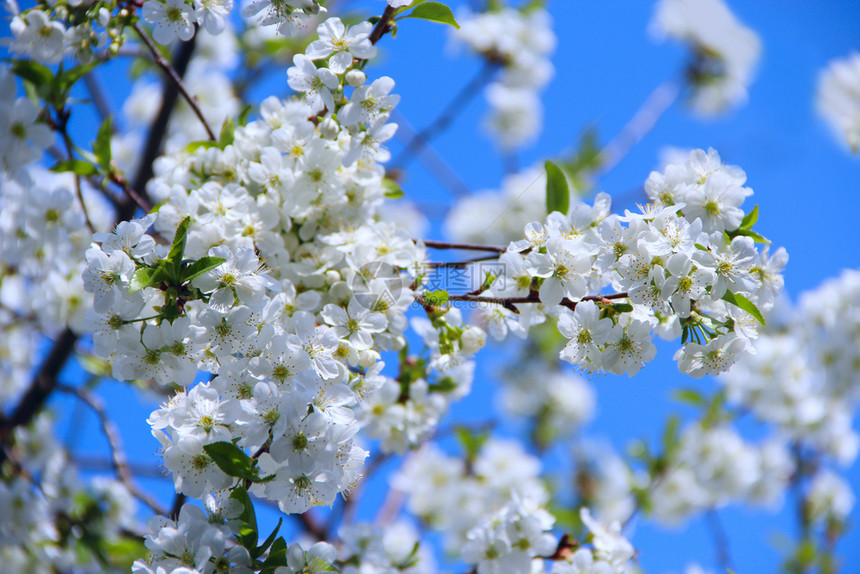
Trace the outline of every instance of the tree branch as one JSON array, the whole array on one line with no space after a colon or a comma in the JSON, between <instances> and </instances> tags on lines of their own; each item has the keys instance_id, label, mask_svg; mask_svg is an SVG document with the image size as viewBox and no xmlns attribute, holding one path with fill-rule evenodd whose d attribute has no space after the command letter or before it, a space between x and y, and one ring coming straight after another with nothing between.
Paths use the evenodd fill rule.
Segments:
<instances>
[{"instance_id":1,"label":"tree branch","mask_svg":"<svg viewBox=\"0 0 860 574\"><path fill-rule=\"evenodd\" d=\"M159 514L165 514L166 510L152 497L138 488L134 483L134 478L125 457L118 430L108 416L105 408L100 399L85 389L64 385L58 385L57 389L71 394L90 407L99 420L102 431L108 443L113 470L119 479L129 491L133 495L155 512Z\"/></svg>"},{"instance_id":2,"label":"tree branch","mask_svg":"<svg viewBox=\"0 0 860 574\"><path fill-rule=\"evenodd\" d=\"M176 70L163 58L155 45L145 32L136 22L133 26L134 29L149 49L153 57L154 62L168 75L200 121L204 128L210 140L216 141L217 139L202 113L202 111L194 98L188 91L182 81L182 74ZM185 44L194 44L197 35L195 35Z\"/></svg>"},{"instance_id":3,"label":"tree branch","mask_svg":"<svg viewBox=\"0 0 860 574\"><path fill-rule=\"evenodd\" d=\"M618 135L607 144L600 154L602 160L597 175L604 175L613 169L629 152L636 145L651 131L658 120L677 98L680 90L678 83L674 80L667 80L660 84L648 97Z\"/></svg>"},{"instance_id":4,"label":"tree branch","mask_svg":"<svg viewBox=\"0 0 860 574\"><path fill-rule=\"evenodd\" d=\"M518 304L524 304L541 303L540 299L537 295L533 295L517 297L491 297L467 294L450 294L447 300L452 301L474 302L500 305L515 313L519 313L519 309L515 306ZM581 298L580 301L598 301L624 299L629 297L627 292L613 294L588 296ZM573 311L578 303L567 298L563 298L560 304Z\"/></svg>"},{"instance_id":5,"label":"tree branch","mask_svg":"<svg viewBox=\"0 0 860 574\"><path fill-rule=\"evenodd\" d=\"M0 416L0 441L8 441L14 428L28 424L42 407L56 387L59 374L66 362L73 352L78 337L67 327L57 338L26 392L8 418ZM166 81L163 88L161 108L149 132L142 156L140 166L132 188L139 191L141 199L148 201L144 191L145 184L153 175L153 162L160 152L161 145L167 132L167 124L178 98L178 88L174 82ZM185 73L194 49L194 40L180 45L174 60L173 68L180 77ZM123 221L131 218L138 206L133 200L122 204L117 211L117 221ZM0 464L6 457L6 449L0 449Z\"/></svg>"},{"instance_id":6,"label":"tree branch","mask_svg":"<svg viewBox=\"0 0 860 574\"><path fill-rule=\"evenodd\" d=\"M441 241L429 240L422 240L423 244L427 247L435 249L454 249L478 251L487 251L499 253L503 253L507 251L507 247L460 243L453 243Z\"/></svg>"},{"instance_id":7,"label":"tree branch","mask_svg":"<svg viewBox=\"0 0 860 574\"><path fill-rule=\"evenodd\" d=\"M728 572L732 570L732 562L730 554L728 537L724 528L715 509L711 509L706 512L706 517L714 542L716 553L716 560L720 570L723 572Z\"/></svg>"},{"instance_id":8,"label":"tree branch","mask_svg":"<svg viewBox=\"0 0 860 574\"><path fill-rule=\"evenodd\" d=\"M495 73L499 67L499 62L487 59L479 71L455 96L436 119L412 138L405 148L391 163L391 169L402 169L434 138L443 132Z\"/></svg>"},{"instance_id":9,"label":"tree branch","mask_svg":"<svg viewBox=\"0 0 860 574\"><path fill-rule=\"evenodd\" d=\"M368 38L374 45L387 33L391 30L394 23L393 17L395 10L391 5L387 5L382 15L374 28Z\"/></svg>"}]
</instances>

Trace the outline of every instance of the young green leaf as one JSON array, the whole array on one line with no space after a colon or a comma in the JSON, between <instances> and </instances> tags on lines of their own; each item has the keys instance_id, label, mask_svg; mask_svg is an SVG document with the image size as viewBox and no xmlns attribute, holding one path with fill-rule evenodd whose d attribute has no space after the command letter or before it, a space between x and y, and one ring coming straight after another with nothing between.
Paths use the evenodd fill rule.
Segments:
<instances>
[{"instance_id":1,"label":"young green leaf","mask_svg":"<svg viewBox=\"0 0 860 574\"><path fill-rule=\"evenodd\" d=\"M738 236L744 236L751 237L755 243L763 243L768 244L772 242L751 229L740 228L733 231L728 234L731 238Z\"/></svg>"},{"instance_id":2,"label":"young green leaf","mask_svg":"<svg viewBox=\"0 0 860 574\"><path fill-rule=\"evenodd\" d=\"M689 389L680 389L673 391L672 395L673 399L679 402L694 406L700 407L706 404L706 398L697 390L687 388Z\"/></svg>"},{"instance_id":3,"label":"young green leaf","mask_svg":"<svg viewBox=\"0 0 860 574\"><path fill-rule=\"evenodd\" d=\"M13 73L24 80L28 81L38 87L45 86L51 82L53 74L49 68L36 62L28 60L17 60L12 63L11 69Z\"/></svg>"},{"instance_id":4,"label":"young green leaf","mask_svg":"<svg viewBox=\"0 0 860 574\"><path fill-rule=\"evenodd\" d=\"M243 509L242 513L237 517L241 525L238 530L237 539L242 546L248 549L249 553L255 551L258 539L258 529L254 506L245 488L241 487L237 487L230 493L230 498L240 503ZM212 443L215 444L233 444L231 443ZM213 445L206 445L205 449Z\"/></svg>"},{"instance_id":5,"label":"young green leaf","mask_svg":"<svg viewBox=\"0 0 860 574\"><path fill-rule=\"evenodd\" d=\"M404 193L402 189L398 183L391 179L386 177L382 180L382 184L385 191L384 192L385 197L389 199L398 199L404 197Z\"/></svg>"},{"instance_id":6,"label":"young green leaf","mask_svg":"<svg viewBox=\"0 0 860 574\"><path fill-rule=\"evenodd\" d=\"M733 293L727 290L721 299L740 308L754 317L761 325L765 326L765 321L760 311L754 303L742 295Z\"/></svg>"},{"instance_id":7,"label":"young green leaf","mask_svg":"<svg viewBox=\"0 0 860 574\"><path fill-rule=\"evenodd\" d=\"M187 239L187 233L190 222L190 217L185 217L180 223L176 231L168 256L167 260L169 264L168 272L174 281L179 282L180 279L181 265Z\"/></svg>"},{"instance_id":8,"label":"young green leaf","mask_svg":"<svg viewBox=\"0 0 860 574\"><path fill-rule=\"evenodd\" d=\"M252 559L255 559L264 554L274 542L276 538L280 528L283 522L283 518L279 518L279 521L275 528L266 540L260 546L250 551Z\"/></svg>"},{"instance_id":9,"label":"young green leaf","mask_svg":"<svg viewBox=\"0 0 860 574\"><path fill-rule=\"evenodd\" d=\"M143 267L136 270L132 276L129 285L130 294L163 281L163 268L160 266L156 268L148 267Z\"/></svg>"},{"instance_id":10,"label":"young green leaf","mask_svg":"<svg viewBox=\"0 0 860 574\"><path fill-rule=\"evenodd\" d=\"M187 267L181 280L182 283L189 282L200 275L218 267L226 261L226 258L211 256L204 256Z\"/></svg>"},{"instance_id":11,"label":"young green leaf","mask_svg":"<svg viewBox=\"0 0 860 574\"><path fill-rule=\"evenodd\" d=\"M112 132L112 117L108 115L102 123L98 131L95 142L93 144L93 151L99 166L107 171L110 170L110 165L112 158L110 143Z\"/></svg>"},{"instance_id":12,"label":"young green leaf","mask_svg":"<svg viewBox=\"0 0 860 574\"><path fill-rule=\"evenodd\" d=\"M254 460L233 443L223 441L205 445L204 449L207 453L224 473L230 476L241 478L256 477L257 472L254 466Z\"/></svg>"},{"instance_id":13,"label":"young green leaf","mask_svg":"<svg viewBox=\"0 0 860 574\"><path fill-rule=\"evenodd\" d=\"M753 210L746 214L742 221L740 225L740 229L751 229L758 219L759 208L757 204L753 209Z\"/></svg>"},{"instance_id":14,"label":"young green leaf","mask_svg":"<svg viewBox=\"0 0 860 574\"><path fill-rule=\"evenodd\" d=\"M452 11L448 6L439 2L429 1L416 6L409 15L403 18L416 18L450 25L458 29L461 27L457 23Z\"/></svg>"},{"instance_id":15,"label":"young green leaf","mask_svg":"<svg viewBox=\"0 0 860 574\"><path fill-rule=\"evenodd\" d=\"M232 118L228 118L222 125L218 141L218 147L223 149L234 142L235 138L235 125Z\"/></svg>"},{"instance_id":16,"label":"young green leaf","mask_svg":"<svg viewBox=\"0 0 860 574\"><path fill-rule=\"evenodd\" d=\"M84 177L92 176L98 174L99 172L98 168L87 162L79 159L70 159L60 161L50 168L51 171L58 172L71 172Z\"/></svg>"},{"instance_id":17,"label":"young green leaf","mask_svg":"<svg viewBox=\"0 0 860 574\"><path fill-rule=\"evenodd\" d=\"M432 292L428 292L424 294L424 298L427 304L431 306L440 306L445 305L448 301L449 295L447 291L443 290L437 290Z\"/></svg>"},{"instance_id":18,"label":"young green leaf","mask_svg":"<svg viewBox=\"0 0 860 574\"><path fill-rule=\"evenodd\" d=\"M545 161L545 168L547 177L546 196L546 206L548 214L557 211L566 215L569 209L570 195L568 183L563 171L556 165L550 161Z\"/></svg>"}]
</instances>

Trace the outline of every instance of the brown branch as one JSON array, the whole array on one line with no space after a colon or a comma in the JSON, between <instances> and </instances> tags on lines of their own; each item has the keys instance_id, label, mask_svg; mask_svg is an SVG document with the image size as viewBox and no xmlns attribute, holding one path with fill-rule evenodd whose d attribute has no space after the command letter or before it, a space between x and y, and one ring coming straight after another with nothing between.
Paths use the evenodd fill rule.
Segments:
<instances>
[{"instance_id":1,"label":"brown branch","mask_svg":"<svg viewBox=\"0 0 860 574\"><path fill-rule=\"evenodd\" d=\"M163 70L175 85L202 124L210 140L216 141L217 139L202 113L202 111L193 96L190 94L182 81L182 74L178 73L161 55L158 49L145 32L136 22L133 27L139 36L149 49L153 57L154 63ZM188 43L194 43L196 35L187 42Z\"/></svg>"},{"instance_id":2,"label":"brown branch","mask_svg":"<svg viewBox=\"0 0 860 574\"><path fill-rule=\"evenodd\" d=\"M404 150L399 153L391 163L391 169L402 169L434 138L443 132L448 127L471 100L478 94L480 90L499 68L499 62L492 60L487 60L478 72L454 97L435 120L413 137Z\"/></svg>"},{"instance_id":3,"label":"brown branch","mask_svg":"<svg viewBox=\"0 0 860 574\"><path fill-rule=\"evenodd\" d=\"M166 510L152 497L138 488L134 483L134 478L123 451L119 432L108 416L105 408L100 399L85 389L64 385L58 385L57 389L71 394L90 407L99 420L102 431L108 443L112 467L120 482L124 484L130 493L155 512L159 514L165 514Z\"/></svg>"},{"instance_id":4,"label":"brown branch","mask_svg":"<svg viewBox=\"0 0 860 574\"><path fill-rule=\"evenodd\" d=\"M58 117L57 129L60 133L66 149L68 160L74 159L74 146L67 128L71 111L67 108L62 109L55 109ZM91 220L84 200L81 183L81 176L75 172L74 177L76 195L80 203L84 216L85 222L91 234L96 232Z\"/></svg>"},{"instance_id":5,"label":"brown branch","mask_svg":"<svg viewBox=\"0 0 860 574\"><path fill-rule=\"evenodd\" d=\"M498 255L488 255L461 261L445 262L426 262L421 266L431 268L463 268L471 264L486 261L493 261L498 259Z\"/></svg>"},{"instance_id":6,"label":"brown branch","mask_svg":"<svg viewBox=\"0 0 860 574\"><path fill-rule=\"evenodd\" d=\"M0 441L7 443L11 438L14 428L27 425L39 411L57 386L59 373L73 352L78 337L67 327L57 338L47 356L17 406L8 417L0 416ZM160 152L161 145L167 131L167 124L178 98L178 89L175 83L166 81L163 89L161 107L148 135L137 175L131 189L142 190L153 174L153 162ZM181 44L174 59L173 68L180 77L184 74L194 50L195 44L193 40ZM128 201L121 205L117 211L117 221L129 220L133 215L137 206L134 201ZM0 464L6 457L7 449L0 450ZM146 200L145 192L141 191L141 197Z\"/></svg>"},{"instance_id":7,"label":"brown branch","mask_svg":"<svg viewBox=\"0 0 860 574\"><path fill-rule=\"evenodd\" d=\"M84 81L88 91L90 94L99 116L102 122L111 115L110 106L98 80L95 75L95 69L84 75Z\"/></svg>"},{"instance_id":8,"label":"brown branch","mask_svg":"<svg viewBox=\"0 0 860 574\"><path fill-rule=\"evenodd\" d=\"M393 17L396 10L391 6L387 5L382 15L374 28L368 38L374 45L387 33L391 30L394 23Z\"/></svg>"},{"instance_id":9,"label":"brown branch","mask_svg":"<svg viewBox=\"0 0 860 574\"><path fill-rule=\"evenodd\" d=\"M658 120L677 98L680 89L676 80L667 80L660 84L649 96L615 138L608 143L600 153L601 162L597 175L604 175L613 169L629 152L636 145L652 130Z\"/></svg>"},{"instance_id":10,"label":"brown branch","mask_svg":"<svg viewBox=\"0 0 860 574\"><path fill-rule=\"evenodd\" d=\"M724 528L716 510L713 508L706 512L706 519L713 538L714 543L717 556L716 561L721 571L726 572L731 572L733 567L730 553L728 536Z\"/></svg>"},{"instance_id":11,"label":"brown branch","mask_svg":"<svg viewBox=\"0 0 860 574\"><path fill-rule=\"evenodd\" d=\"M427 247L435 249L454 249L478 251L487 251L499 253L503 253L507 251L507 247L460 243L454 243L432 240L422 240L423 244Z\"/></svg>"},{"instance_id":12,"label":"brown branch","mask_svg":"<svg viewBox=\"0 0 860 574\"><path fill-rule=\"evenodd\" d=\"M490 297L467 294L450 294L447 300L452 301L474 302L500 305L515 313L520 313L516 305L521 304L542 303L538 295L532 295L517 297ZM629 297L627 292L613 294L588 296L581 298L580 301L594 301L598 302L606 300L609 301L619 299L624 299ZM560 304L573 311L578 303L567 298L563 298Z\"/></svg>"},{"instance_id":13,"label":"brown branch","mask_svg":"<svg viewBox=\"0 0 860 574\"><path fill-rule=\"evenodd\" d=\"M445 160L430 144L424 146L416 156L434 178L454 196L467 196L471 194L470 188ZM391 118L399 126L395 136L399 141L410 142L418 135L418 131L410 123L396 108L391 111ZM388 168L389 173L398 173L397 168Z\"/></svg>"}]
</instances>

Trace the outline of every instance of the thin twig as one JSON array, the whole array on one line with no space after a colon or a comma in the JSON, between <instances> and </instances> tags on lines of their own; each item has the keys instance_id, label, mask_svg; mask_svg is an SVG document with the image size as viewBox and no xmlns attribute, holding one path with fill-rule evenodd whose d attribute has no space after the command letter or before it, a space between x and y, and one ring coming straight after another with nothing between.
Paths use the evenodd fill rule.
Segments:
<instances>
[{"instance_id":1,"label":"thin twig","mask_svg":"<svg viewBox=\"0 0 860 574\"><path fill-rule=\"evenodd\" d=\"M480 90L495 73L499 67L499 62L487 59L479 71L455 96L443 110L438 117L425 128L415 135L406 147L391 163L391 169L402 169L434 138L443 132L453 121L471 100L478 94Z\"/></svg>"},{"instance_id":2,"label":"thin twig","mask_svg":"<svg viewBox=\"0 0 860 574\"><path fill-rule=\"evenodd\" d=\"M499 256L497 255L487 255L466 260L449 262L426 262L421 266L431 268L464 268L471 264L480 262L497 260Z\"/></svg>"},{"instance_id":3,"label":"thin twig","mask_svg":"<svg viewBox=\"0 0 860 574\"><path fill-rule=\"evenodd\" d=\"M522 304L542 303L539 296L532 295L517 297L490 297L467 294L449 294L448 301L456 301L485 303L499 305L516 313L520 313L515 305ZM627 292L613 294L588 296L581 298L580 301L599 301L608 300L625 299L629 297ZM565 297L559 304L574 310L578 302L573 301Z\"/></svg>"},{"instance_id":4,"label":"thin twig","mask_svg":"<svg viewBox=\"0 0 860 574\"><path fill-rule=\"evenodd\" d=\"M417 158L425 167L431 175L455 197L467 196L471 194L470 188L445 160L431 145L425 144L417 154ZM400 140L411 142L418 136L418 132L403 115L395 107L391 114L391 118L399 126L395 136ZM387 168L391 171L396 171L396 168Z\"/></svg>"},{"instance_id":5,"label":"thin twig","mask_svg":"<svg viewBox=\"0 0 860 574\"><path fill-rule=\"evenodd\" d=\"M477 251L488 251L492 252L503 253L507 251L506 247L486 245L459 243L455 243L432 240L423 240L424 246L435 249L455 249Z\"/></svg>"},{"instance_id":6,"label":"thin twig","mask_svg":"<svg viewBox=\"0 0 860 574\"><path fill-rule=\"evenodd\" d=\"M95 70L93 70L84 75L85 84L91 96L97 111L102 122L111 115L110 106L98 80L95 75Z\"/></svg>"},{"instance_id":7,"label":"thin twig","mask_svg":"<svg viewBox=\"0 0 860 574\"><path fill-rule=\"evenodd\" d=\"M99 420L100 426L108 444L113 469L118 478L130 492L134 496L155 512L159 514L165 514L166 510L152 497L138 488L134 483L134 478L123 451L119 432L108 416L105 408L100 399L85 389L60 384L57 389L71 394L90 407Z\"/></svg>"},{"instance_id":8,"label":"thin twig","mask_svg":"<svg viewBox=\"0 0 860 574\"><path fill-rule=\"evenodd\" d=\"M711 531L716 552L716 560L721 572L730 572L733 567L729 547L729 542L728 537L717 512L715 509L711 509L705 513L707 522Z\"/></svg>"},{"instance_id":9,"label":"thin twig","mask_svg":"<svg viewBox=\"0 0 860 574\"><path fill-rule=\"evenodd\" d=\"M120 173L111 173L109 176L110 181L114 183L120 187L125 195L138 207L146 213L148 213L152 208L148 201L139 194L131 187L126 179Z\"/></svg>"},{"instance_id":10,"label":"thin twig","mask_svg":"<svg viewBox=\"0 0 860 574\"><path fill-rule=\"evenodd\" d=\"M677 98L680 90L677 80L666 80L653 91L616 137L609 142L601 152L601 163L597 175L604 175L613 169L629 152L636 145L652 130L658 120Z\"/></svg>"},{"instance_id":11,"label":"thin twig","mask_svg":"<svg viewBox=\"0 0 860 574\"><path fill-rule=\"evenodd\" d=\"M67 327L56 339L42 364L16 407L8 417L0 416L0 441L7 443L16 427L27 425L41 409L58 384L59 373L74 350L77 336ZM158 155L163 140L166 135L168 121L177 101L178 91L174 83L168 81L164 84L161 107L149 133L142 155L141 164L131 189L142 190L153 174L153 162ZM194 50L194 39L179 46L173 66L180 76L184 74ZM117 211L117 221L123 221L131 218L137 206L133 200L122 204ZM8 449L4 448L0 450L0 464L7 457ZM141 197L146 198L145 192L141 191Z\"/></svg>"},{"instance_id":12,"label":"thin twig","mask_svg":"<svg viewBox=\"0 0 860 574\"><path fill-rule=\"evenodd\" d=\"M217 139L214 133L208 124L197 102L187 89L182 81L180 74L163 58L155 45L145 32L136 22L133 26L134 29L149 49L153 57L154 62L166 73L176 86L203 126L210 140L216 141Z\"/></svg>"}]
</instances>

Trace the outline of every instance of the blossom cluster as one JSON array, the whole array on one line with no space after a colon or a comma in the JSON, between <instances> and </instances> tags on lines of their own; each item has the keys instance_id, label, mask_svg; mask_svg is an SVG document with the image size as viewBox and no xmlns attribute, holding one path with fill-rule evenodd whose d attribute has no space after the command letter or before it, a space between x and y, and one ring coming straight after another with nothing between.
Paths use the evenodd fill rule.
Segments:
<instances>
[{"instance_id":1,"label":"blossom cluster","mask_svg":"<svg viewBox=\"0 0 860 574\"><path fill-rule=\"evenodd\" d=\"M541 131L543 120L543 111L540 94L552 77L554 69L549 59L555 49L556 37L552 30L550 16L543 8L531 6L521 10L509 8L479 13L463 12L458 19L461 27L451 32L453 39L466 44L473 51L484 56L490 64L499 64L503 67L500 77L486 87L486 96L492 110L485 124L486 128L503 149L510 151L533 141Z\"/></svg>"},{"instance_id":2,"label":"blossom cluster","mask_svg":"<svg viewBox=\"0 0 860 574\"><path fill-rule=\"evenodd\" d=\"M740 502L775 507L779 505L795 469L786 441L776 435L758 445L750 445L729 425L695 423L684 430L669 468L652 479L654 483L651 489L652 514L655 519L666 524L677 524L695 513Z\"/></svg>"},{"instance_id":3,"label":"blossom cluster","mask_svg":"<svg viewBox=\"0 0 860 574\"><path fill-rule=\"evenodd\" d=\"M545 199L546 187L546 176L543 166L533 166L512 174L507 175L503 178L499 189L486 189L478 190L458 200L449 211L444 224L446 236L456 241L470 243L497 244L505 244L521 236L524 228L528 223L540 219L546 215Z\"/></svg>"},{"instance_id":4,"label":"blossom cluster","mask_svg":"<svg viewBox=\"0 0 860 574\"><path fill-rule=\"evenodd\" d=\"M560 357L589 371L634 374L656 354L651 332L669 340L681 336L684 346L675 354L681 371L697 377L726 371L756 336L756 315L772 306L775 294L782 289L781 269L788 257L782 248L771 255L768 245L759 253L754 241L766 241L750 229L757 211L745 214L740 205L753 192L744 186L746 175L739 167L722 164L717 151L694 150L684 164L669 165L663 173L653 172L644 186L652 202L639 213L611 214L609 195L599 193L592 205L576 203L567 214L552 212L543 223L533 222L525 227L525 239L512 242L500 259L500 276L484 294L491 297L527 297L536 292L540 303L538 312L518 313L503 307L491 311L489 332L500 338L510 330L522 336L531 325L545 321L545 312L566 305L558 315L558 330L569 340ZM621 308L608 295L593 295L609 285L630 303Z\"/></svg>"},{"instance_id":5,"label":"blossom cluster","mask_svg":"<svg viewBox=\"0 0 860 574\"><path fill-rule=\"evenodd\" d=\"M860 357L856 343L860 327L860 272L847 270L840 276L803 295L795 309L785 309L774 317L775 325L760 336L754 343L755 353L744 356L733 369L721 377L730 401L749 409L760 419L774 425L792 439L814 446L819 452L826 453L842 464L849 464L855 460L860 446L860 438L851 426L860 396L857 385L856 370Z\"/></svg>"},{"instance_id":6,"label":"blossom cluster","mask_svg":"<svg viewBox=\"0 0 860 574\"><path fill-rule=\"evenodd\" d=\"M607 526L593 519L587 507L581 510L582 521L592 533L592 547L581 547L574 552L561 545L550 532L556 519L546 509L549 493L539 478L540 462L526 453L516 441L489 439L467 465L463 459L446 454L432 446L427 446L413 454L392 481L393 486L408 495L407 506L412 513L424 519L432 527L444 533L446 549L477 567L480 574L500 574L544 570L544 559L552 559L552 573L596 572L631 573L634 548L621 534L618 522Z\"/></svg>"},{"instance_id":7,"label":"blossom cluster","mask_svg":"<svg viewBox=\"0 0 860 574\"><path fill-rule=\"evenodd\" d=\"M659 0L651 25L652 33L660 39L667 37L689 44L693 52L693 60L690 64L687 74L692 90L690 104L695 111L705 115L713 115L744 103L761 51L760 41L755 32L740 23L722 0Z\"/></svg>"},{"instance_id":8,"label":"blossom cluster","mask_svg":"<svg viewBox=\"0 0 860 574\"><path fill-rule=\"evenodd\" d=\"M860 149L860 54L855 53L843 58L837 59L829 62L827 68L821 72L817 89L816 104L819 112L828 122L839 139L845 142L854 154Z\"/></svg>"},{"instance_id":9,"label":"blossom cluster","mask_svg":"<svg viewBox=\"0 0 860 574\"><path fill-rule=\"evenodd\" d=\"M27 56L42 64L57 64L67 57L72 57L83 63L92 62L95 50L108 49L116 53L123 42L119 31L120 21L130 16L126 9L121 9L114 15L117 4L113 2L79 2L39 3L35 6L19 12L16 3L8 4L14 8L10 29L13 38L8 48L15 54Z\"/></svg>"},{"instance_id":10,"label":"blossom cluster","mask_svg":"<svg viewBox=\"0 0 860 574\"><path fill-rule=\"evenodd\" d=\"M254 484L250 492L278 502L283 512L302 512L315 505L332 503L336 494L354 485L366 453L353 439L361 423L371 436L385 436L392 449L401 450L426 438L459 386L464 395L472 378L468 358L482 346L482 331L463 325L455 310L440 311L425 331L432 358L424 371L395 379L381 375L381 350L404 348L405 313L415 296L408 286L420 269L424 250L401 229L377 219L376 208L385 200L381 162L390 157L383 145L397 127L386 121L397 100L390 77L367 82L352 59L373 54L362 25L349 30L336 18L319 25L320 38L295 58L287 81L302 97L288 102L269 98L261 106L260 119L236 128L232 144L224 146L194 146L158 160L147 191L162 203L157 213L119 225L114 233L95 236L83 282L95 298L90 321L97 353L112 360L113 376L121 380L149 379L186 388L149 418L178 491L196 498L231 487L237 480L225 473L205 447L228 442L254 455L265 482ZM210 380L193 385L200 370L210 373ZM338 34L355 39L354 44L334 42ZM149 229L161 239L174 237L172 244L154 241ZM434 408L423 406L427 396Z\"/></svg>"},{"instance_id":11,"label":"blossom cluster","mask_svg":"<svg viewBox=\"0 0 860 574\"><path fill-rule=\"evenodd\" d=\"M9 480L0 481L0 512L4 518L0 526L0 559L6 571L30 572L70 571L92 573L104 572L105 564L98 561L93 554L78 551L77 545L102 538L107 543L120 543L124 532L137 527L135 516L138 505L125 485L118 481L101 476L84 480L71 466L67 454L51 432L52 418L43 414L28 428L18 428L15 432L15 447L11 454L25 472ZM86 523L86 531L76 526Z\"/></svg>"},{"instance_id":12,"label":"blossom cluster","mask_svg":"<svg viewBox=\"0 0 860 574\"><path fill-rule=\"evenodd\" d=\"M33 358L38 348L38 332L58 333L68 328L77 333L86 333L86 313L92 304L92 296L83 289L82 273L86 266L83 256L91 239L85 215L75 191L75 182L71 174L56 174L36 165L17 165L14 171L0 175L0 262L0 327L4 333L0 340L0 402L12 401L23 390L32 376ZM89 188L84 188L82 195L87 205L89 220L95 229L106 229L110 225L111 211L106 202Z\"/></svg>"}]
</instances>

